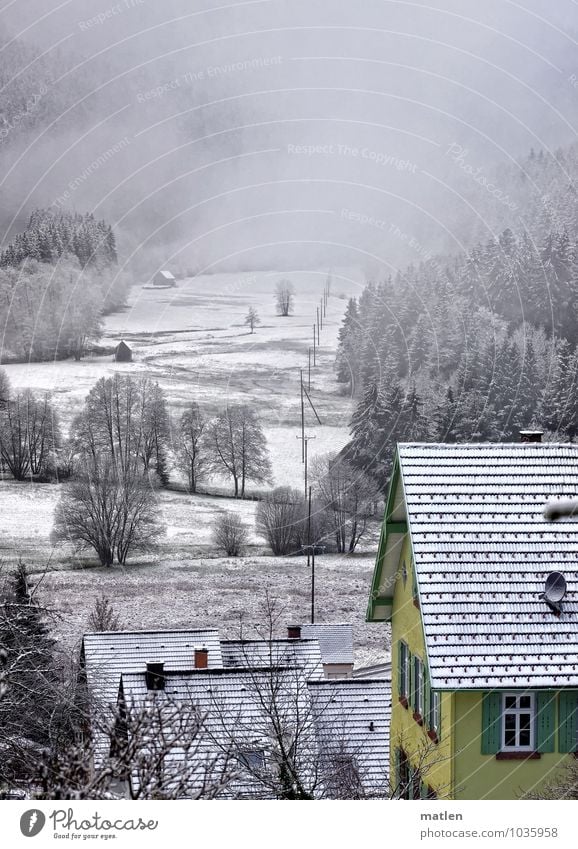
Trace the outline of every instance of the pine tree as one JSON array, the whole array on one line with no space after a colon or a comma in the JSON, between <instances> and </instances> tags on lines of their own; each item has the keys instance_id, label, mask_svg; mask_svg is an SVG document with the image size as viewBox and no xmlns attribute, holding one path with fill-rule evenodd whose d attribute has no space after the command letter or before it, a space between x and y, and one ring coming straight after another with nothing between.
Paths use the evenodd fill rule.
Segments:
<instances>
[{"instance_id":1,"label":"pine tree","mask_svg":"<svg viewBox=\"0 0 578 849\"><path fill-rule=\"evenodd\" d=\"M0 702L0 730L3 755L0 759L0 783L14 784L26 780L34 770L39 751L49 744L55 723L56 683L53 656L54 642L49 636L42 611L35 600L24 563L19 563L10 584L4 590L0 611L0 641L5 653L5 677L6 695Z\"/></svg>"}]
</instances>

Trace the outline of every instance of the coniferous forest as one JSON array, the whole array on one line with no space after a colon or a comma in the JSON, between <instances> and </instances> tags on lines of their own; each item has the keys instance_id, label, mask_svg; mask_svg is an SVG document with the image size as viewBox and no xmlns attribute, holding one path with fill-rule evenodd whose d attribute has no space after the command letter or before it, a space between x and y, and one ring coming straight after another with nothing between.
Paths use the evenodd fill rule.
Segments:
<instances>
[{"instance_id":1,"label":"coniferous forest","mask_svg":"<svg viewBox=\"0 0 578 849\"><path fill-rule=\"evenodd\" d=\"M2 361L36 361L67 357L82 358L90 344L96 343L102 334L102 316L124 305L130 284L128 275L118 272L115 237L112 228L104 221L97 221L92 215L48 209L33 211L25 229L19 233L0 255L0 324L3 336Z\"/></svg>"},{"instance_id":2,"label":"coniferous forest","mask_svg":"<svg viewBox=\"0 0 578 849\"><path fill-rule=\"evenodd\" d=\"M459 255L432 257L418 266L411 266L387 279L370 282L359 297L349 301L339 336L336 377L358 402L351 421L351 441L344 451L358 466L375 474L383 485L387 479L393 445L400 441L517 441L520 429L534 427L544 430L546 439L569 440L578 435L577 385L578 375L578 200L574 183L578 170L574 148L550 157L532 152L523 164L536 189L532 195L514 172L501 174L510 196L524 202L525 218L518 217L518 228L510 226Z\"/></svg>"}]
</instances>

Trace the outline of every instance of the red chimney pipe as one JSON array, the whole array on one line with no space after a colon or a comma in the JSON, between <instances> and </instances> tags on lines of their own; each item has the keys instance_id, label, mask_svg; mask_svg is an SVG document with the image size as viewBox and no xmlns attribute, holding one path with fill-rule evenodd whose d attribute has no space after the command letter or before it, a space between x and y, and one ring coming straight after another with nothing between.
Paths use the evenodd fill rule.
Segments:
<instances>
[{"instance_id":1,"label":"red chimney pipe","mask_svg":"<svg viewBox=\"0 0 578 849\"><path fill-rule=\"evenodd\" d=\"M194 663L195 669L208 669L208 649L204 647L202 648L196 648L194 652Z\"/></svg>"}]
</instances>

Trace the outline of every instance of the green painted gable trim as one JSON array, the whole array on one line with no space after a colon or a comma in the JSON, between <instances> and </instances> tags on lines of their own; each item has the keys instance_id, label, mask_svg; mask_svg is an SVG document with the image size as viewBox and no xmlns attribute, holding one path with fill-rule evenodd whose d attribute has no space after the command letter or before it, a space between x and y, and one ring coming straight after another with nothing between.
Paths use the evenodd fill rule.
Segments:
<instances>
[{"instance_id":1,"label":"green painted gable trim","mask_svg":"<svg viewBox=\"0 0 578 849\"><path fill-rule=\"evenodd\" d=\"M408 528L406 520L399 522L386 522L385 525L387 534L403 534L407 533Z\"/></svg>"},{"instance_id":2,"label":"green painted gable trim","mask_svg":"<svg viewBox=\"0 0 578 849\"><path fill-rule=\"evenodd\" d=\"M388 621L391 617L391 609L387 615L377 615L376 608L391 608L393 600L393 587L385 590L380 590L382 579L383 566L388 540L392 535L405 535L408 529L407 522L395 522L390 519L395 507L395 499L400 477L400 468L398 454L396 450L386 503L384 519L381 531L379 544L366 616L366 621L370 622L381 621Z\"/></svg>"}]
</instances>

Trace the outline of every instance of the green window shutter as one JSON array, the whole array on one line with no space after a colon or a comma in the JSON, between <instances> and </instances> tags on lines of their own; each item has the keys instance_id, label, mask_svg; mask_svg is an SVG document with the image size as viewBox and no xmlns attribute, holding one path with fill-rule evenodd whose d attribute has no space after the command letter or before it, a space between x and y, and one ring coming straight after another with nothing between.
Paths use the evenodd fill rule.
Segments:
<instances>
[{"instance_id":1,"label":"green window shutter","mask_svg":"<svg viewBox=\"0 0 578 849\"><path fill-rule=\"evenodd\" d=\"M424 664L423 679L423 692L422 696L423 702L423 715L425 727L430 729L431 706L430 702L431 696L431 691L429 683L429 672Z\"/></svg>"},{"instance_id":2,"label":"green window shutter","mask_svg":"<svg viewBox=\"0 0 578 849\"><path fill-rule=\"evenodd\" d=\"M405 645L400 639L397 644L398 652L397 650L398 662L397 674L398 676L398 696L405 696L408 688L408 682L403 680L404 676L404 653Z\"/></svg>"},{"instance_id":3,"label":"green window shutter","mask_svg":"<svg viewBox=\"0 0 578 849\"><path fill-rule=\"evenodd\" d=\"M559 751L567 753L577 751L578 749L578 690L565 690L560 692L559 697Z\"/></svg>"},{"instance_id":4,"label":"green window shutter","mask_svg":"<svg viewBox=\"0 0 578 849\"><path fill-rule=\"evenodd\" d=\"M536 751L544 753L554 751L555 733L555 709L556 693L549 691L539 691L536 695Z\"/></svg>"},{"instance_id":5,"label":"green window shutter","mask_svg":"<svg viewBox=\"0 0 578 849\"><path fill-rule=\"evenodd\" d=\"M495 754L500 751L501 741L502 692L490 692L483 695L482 710L482 727L481 754Z\"/></svg>"}]
</instances>

